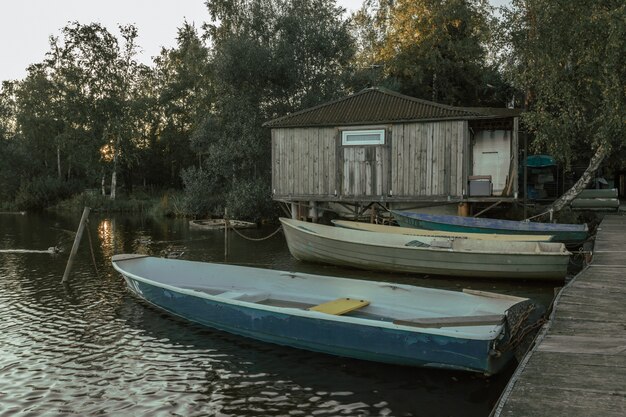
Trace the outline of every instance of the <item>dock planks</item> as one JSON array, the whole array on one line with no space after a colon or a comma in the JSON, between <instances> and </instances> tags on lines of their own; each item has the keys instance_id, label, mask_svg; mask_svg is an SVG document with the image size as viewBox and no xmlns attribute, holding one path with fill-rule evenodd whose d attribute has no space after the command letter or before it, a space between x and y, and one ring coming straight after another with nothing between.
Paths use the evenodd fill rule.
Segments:
<instances>
[{"instance_id":1,"label":"dock planks","mask_svg":"<svg viewBox=\"0 0 626 417\"><path fill-rule=\"evenodd\" d=\"M626 216L612 215L605 217L598 229L592 263L572 280L558 295L549 323L540 334L534 347L521 362L492 413L492 417L553 416L581 417L585 416L624 417L626 413Z\"/></svg>"}]
</instances>

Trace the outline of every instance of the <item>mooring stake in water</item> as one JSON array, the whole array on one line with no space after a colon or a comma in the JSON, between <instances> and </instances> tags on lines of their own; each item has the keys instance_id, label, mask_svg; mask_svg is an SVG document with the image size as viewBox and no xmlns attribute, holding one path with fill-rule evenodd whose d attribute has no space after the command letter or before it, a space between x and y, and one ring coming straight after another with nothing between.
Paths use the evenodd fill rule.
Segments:
<instances>
[{"instance_id":1,"label":"mooring stake in water","mask_svg":"<svg viewBox=\"0 0 626 417\"><path fill-rule=\"evenodd\" d=\"M90 207L85 207L83 211L79 226L76 235L70 254L63 277L61 283L65 283L69 276L81 239L88 216L90 211Z\"/></svg>"}]
</instances>

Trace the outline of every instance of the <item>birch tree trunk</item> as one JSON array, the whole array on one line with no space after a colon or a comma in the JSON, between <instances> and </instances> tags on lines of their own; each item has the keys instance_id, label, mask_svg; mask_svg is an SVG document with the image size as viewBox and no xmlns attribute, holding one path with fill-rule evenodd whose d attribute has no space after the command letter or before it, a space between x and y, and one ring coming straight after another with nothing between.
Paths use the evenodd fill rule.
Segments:
<instances>
[{"instance_id":1,"label":"birch tree trunk","mask_svg":"<svg viewBox=\"0 0 626 417\"><path fill-rule=\"evenodd\" d=\"M115 200L116 196L116 173L115 168L113 172L112 171L111 184L110 199L113 200Z\"/></svg>"},{"instance_id":2,"label":"birch tree trunk","mask_svg":"<svg viewBox=\"0 0 626 417\"><path fill-rule=\"evenodd\" d=\"M559 211L571 203L571 201L577 197L586 187L592 179L595 173L608 153L609 148L604 144L600 145L591 159L589 165L583 174L575 184L549 207L555 212Z\"/></svg>"},{"instance_id":3,"label":"birch tree trunk","mask_svg":"<svg viewBox=\"0 0 626 417\"><path fill-rule=\"evenodd\" d=\"M120 146L120 138L119 133L118 133L115 144L113 160L113 170L111 180L110 200L115 200L116 198L116 183L117 185L116 178L117 167L118 155L118 150Z\"/></svg>"},{"instance_id":4,"label":"birch tree trunk","mask_svg":"<svg viewBox=\"0 0 626 417\"><path fill-rule=\"evenodd\" d=\"M115 201L116 195L116 182L117 160L117 146L115 149L113 160L113 169L111 179L110 199Z\"/></svg>"},{"instance_id":5,"label":"birch tree trunk","mask_svg":"<svg viewBox=\"0 0 626 417\"><path fill-rule=\"evenodd\" d=\"M58 176L59 180L62 179L61 161L61 157L60 146L57 145L57 164Z\"/></svg>"}]
</instances>

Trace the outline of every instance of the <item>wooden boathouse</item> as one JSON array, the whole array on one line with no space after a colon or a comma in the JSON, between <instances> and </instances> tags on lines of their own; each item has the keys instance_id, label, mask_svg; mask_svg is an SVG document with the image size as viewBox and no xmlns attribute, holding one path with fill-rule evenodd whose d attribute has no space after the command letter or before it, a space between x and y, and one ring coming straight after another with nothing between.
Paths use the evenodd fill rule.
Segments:
<instances>
[{"instance_id":1,"label":"wooden boathouse","mask_svg":"<svg viewBox=\"0 0 626 417\"><path fill-rule=\"evenodd\" d=\"M516 201L518 193L518 110L504 109L454 107L406 96L383 88L368 88L352 95L275 119L263 124L271 128L272 148L272 191L274 200L288 203L293 218L317 218L326 211L342 211L358 216L378 204L388 208L407 209L440 205L461 213L472 203L496 204Z\"/></svg>"}]
</instances>

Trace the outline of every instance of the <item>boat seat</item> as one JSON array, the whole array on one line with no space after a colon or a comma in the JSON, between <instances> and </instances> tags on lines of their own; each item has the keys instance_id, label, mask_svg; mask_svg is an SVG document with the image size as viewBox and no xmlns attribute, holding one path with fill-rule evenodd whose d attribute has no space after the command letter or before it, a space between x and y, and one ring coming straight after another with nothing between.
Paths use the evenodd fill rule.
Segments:
<instances>
[{"instance_id":1,"label":"boat seat","mask_svg":"<svg viewBox=\"0 0 626 417\"><path fill-rule=\"evenodd\" d=\"M258 302L266 299L270 296L268 293L260 292L252 292L246 291L248 292L236 291L226 291L216 295L219 296L217 297L250 302Z\"/></svg>"},{"instance_id":2,"label":"boat seat","mask_svg":"<svg viewBox=\"0 0 626 417\"><path fill-rule=\"evenodd\" d=\"M337 315L341 315L369 305L369 301L365 300L361 300L348 298L340 298L335 300L334 300L311 307L307 310L320 312L328 314Z\"/></svg>"},{"instance_id":3,"label":"boat seat","mask_svg":"<svg viewBox=\"0 0 626 417\"><path fill-rule=\"evenodd\" d=\"M428 328L457 327L486 326L493 326L503 324L505 317L503 314L483 314L485 315L441 317L425 318L403 319L395 319L392 324Z\"/></svg>"},{"instance_id":4,"label":"boat seat","mask_svg":"<svg viewBox=\"0 0 626 417\"><path fill-rule=\"evenodd\" d=\"M223 290L216 289L203 287L195 286L181 286L181 288L186 289L192 290L205 293L211 295L215 295L219 294L223 292Z\"/></svg>"}]
</instances>

